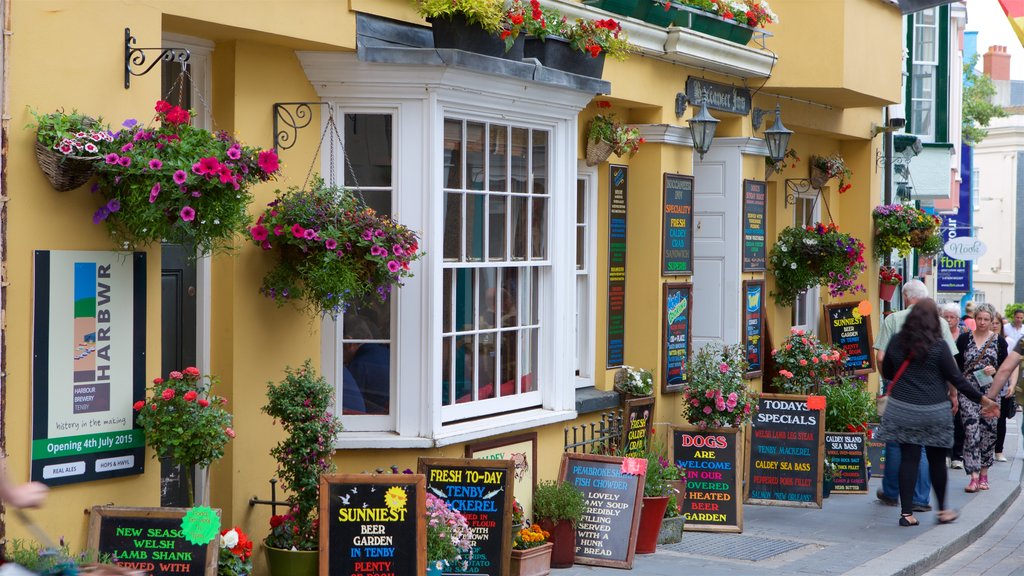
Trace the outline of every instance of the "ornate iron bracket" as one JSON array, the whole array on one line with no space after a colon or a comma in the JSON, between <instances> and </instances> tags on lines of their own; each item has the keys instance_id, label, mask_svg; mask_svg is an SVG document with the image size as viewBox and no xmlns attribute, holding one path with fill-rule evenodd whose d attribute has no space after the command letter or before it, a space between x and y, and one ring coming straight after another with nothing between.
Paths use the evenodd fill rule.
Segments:
<instances>
[{"instance_id":1,"label":"ornate iron bracket","mask_svg":"<svg viewBox=\"0 0 1024 576\"><path fill-rule=\"evenodd\" d=\"M191 55L189 50L184 48L143 48L135 47L136 39L131 33L130 28L125 27L124 56L124 88L129 90L131 76L143 76L149 72L159 63L163 61L170 62L178 62L183 65L189 61ZM159 55L147 67L138 73L133 67L141 67L147 64L146 51L160 51Z\"/></svg>"},{"instance_id":2,"label":"ornate iron bracket","mask_svg":"<svg viewBox=\"0 0 1024 576\"><path fill-rule=\"evenodd\" d=\"M787 208L791 205L795 205L797 196L812 191L818 191L811 183L810 179L806 178L802 179L785 179L785 189L784 204Z\"/></svg>"},{"instance_id":3,"label":"ornate iron bracket","mask_svg":"<svg viewBox=\"0 0 1024 576\"><path fill-rule=\"evenodd\" d=\"M276 506L281 505L287 507L288 503L284 501L278 501L276 498L276 487L277 479L273 478L269 480L271 487L271 500L265 500L259 499L255 496L251 497L248 503L250 507L252 507L258 504L267 505L272 505L272 515L276 515Z\"/></svg>"},{"instance_id":4,"label":"ornate iron bracket","mask_svg":"<svg viewBox=\"0 0 1024 576\"><path fill-rule=\"evenodd\" d=\"M308 102L282 102L273 104L273 115L274 149L277 151L289 149L295 145L298 131L309 126L313 119L312 106L328 106L329 102L317 101Z\"/></svg>"}]
</instances>

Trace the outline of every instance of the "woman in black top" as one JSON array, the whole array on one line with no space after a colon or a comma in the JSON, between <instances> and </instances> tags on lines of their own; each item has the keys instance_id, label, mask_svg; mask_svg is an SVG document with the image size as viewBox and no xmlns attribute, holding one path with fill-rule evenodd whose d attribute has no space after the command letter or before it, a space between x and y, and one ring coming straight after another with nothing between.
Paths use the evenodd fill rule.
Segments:
<instances>
[{"instance_id":1,"label":"woman in black top","mask_svg":"<svg viewBox=\"0 0 1024 576\"><path fill-rule=\"evenodd\" d=\"M984 415L998 414L998 404L983 394L964 379L942 337L938 310L933 300L925 297L914 304L902 328L887 345L882 367L882 375L893 382L889 386L890 401L882 418L879 436L882 440L899 443L902 457L899 474L901 513L899 526L913 526L919 524L912 514L912 497L918 471L921 446L925 446L931 478L939 509L937 520L941 523L953 522L959 514L945 507L946 481L945 455L953 443L952 406L946 381L950 382L967 398L980 404Z\"/></svg>"}]
</instances>

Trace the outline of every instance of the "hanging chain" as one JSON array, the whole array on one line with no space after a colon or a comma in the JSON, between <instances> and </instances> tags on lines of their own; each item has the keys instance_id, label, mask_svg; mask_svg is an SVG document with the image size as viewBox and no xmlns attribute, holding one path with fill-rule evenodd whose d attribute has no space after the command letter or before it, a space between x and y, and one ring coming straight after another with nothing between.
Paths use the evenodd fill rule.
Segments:
<instances>
[{"instance_id":1,"label":"hanging chain","mask_svg":"<svg viewBox=\"0 0 1024 576\"><path fill-rule=\"evenodd\" d=\"M306 188L310 179L315 171L317 160L323 148L324 140L330 136L328 147L328 172L329 176L327 181L330 186L338 185L336 178L336 159L335 142L340 149L340 153L351 180L352 185L345 188L354 194L365 206L366 202L362 194L354 169L345 151L344 143L336 122L333 106L328 109L329 116L323 132L312 157L312 160L302 187Z\"/></svg>"}]
</instances>

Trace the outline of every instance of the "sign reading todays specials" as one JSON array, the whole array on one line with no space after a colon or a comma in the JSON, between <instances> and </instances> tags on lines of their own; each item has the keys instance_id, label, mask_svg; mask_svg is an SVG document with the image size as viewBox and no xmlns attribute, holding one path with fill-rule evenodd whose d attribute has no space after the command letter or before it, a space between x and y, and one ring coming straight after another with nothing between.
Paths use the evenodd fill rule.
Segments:
<instances>
[{"instance_id":1,"label":"sign reading todays specials","mask_svg":"<svg viewBox=\"0 0 1024 576\"><path fill-rule=\"evenodd\" d=\"M742 507L740 503L740 482L742 475L739 470L742 437L735 428L713 429L695 431L691 429L673 428L672 437L672 457L675 464L686 470L687 494L683 501L684 529L695 531L719 531L742 532Z\"/></svg>"},{"instance_id":2,"label":"sign reading todays specials","mask_svg":"<svg viewBox=\"0 0 1024 576\"><path fill-rule=\"evenodd\" d=\"M828 305L824 307L828 327L827 334L829 342L847 354L843 368L852 371L856 374L867 374L874 370L875 359L869 318L862 315L859 311L859 303L851 302Z\"/></svg>"},{"instance_id":3,"label":"sign reading todays specials","mask_svg":"<svg viewBox=\"0 0 1024 576\"><path fill-rule=\"evenodd\" d=\"M632 569L644 482L644 475L625 474L622 470L624 458L610 456L563 453L559 476L561 481L568 482L582 491L584 495L586 509L580 521L576 526L576 563Z\"/></svg>"},{"instance_id":4,"label":"sign reading todays specials","mask_svg":"<svg viewBox=\"0 0 1024 576\"><path fill-rule=\"evenodd\" d=\"M865 458L865 433L845 433L827 432L825 436L825 447L826 455L835 467L833 478L833 492L860 493L868 493L868 482Z\"/></svg>"},{"instance_id":5,"label":"sign reading todays specials","mask_svg":"<svg viewBox=\"0 0 1024 576\"><path fill-rule=\"evenodd\" d=\"M445 574L477 574L495 576L508 576L512 535L511 528L512 522L514 463L509 460L431 458L419 458L418 471L427 477L427 492L447 502L450 507L463 513L473 534L474 542L472 557L464 571L455 566L445 570Z\"/></svg>"},{"instance_id":6,"label":"sign reading todays specials","mask_svg":"<svg viewBox=\"0 0 1024 576\"><path fill-rule=\"evenodd\" d=\"M742 271L762 271L766 269L766 231L765 226L766 190L764 182L752 180L743 180L743 231L742 254Z\"/></svg>"},{"instance_id":7,"label":"sign reading todays specials","mask_svg":"<svg viewBox=\"0 0 1024 576\"><path fill-rule=\"evenodd\" d=\"M364 474L322 475L320 483L320 543L319 574L326 576L421 576L426 565L426 545L424 476L417 474L368 475Z\"/></svg>"},{"instance_id":8,"label":"sign reading todays specials","mask_svg":"<svg viewBox=\"0 0 1024 576\"><path fill-rule=\"evenodd\" d=\"M687 379L689 352L692 285L685 283L665 283L663 290L663 300L662 304L664 360L662 388L663 393L681 390Z\"/></svg>"},{"instance_id":9,"label":"sign reading todays specials","mask_svg":"<svg viewBox=\"0 0 1024 576\"><path fill-rule=\"evenodd\" d=\"M807 408L806 396L764 394L759 400L757 413L752 423L747 451L748 480L746 484L746 502L754 504L821 507L821 466L823 459L823 443L824 419L820 411Z\"/></svg>"},{"instance_id":10,"label":"sign reading todays specials","mask_svg":"<svg viewBox=\"0 0 1024 576\"><path fill-rule=\"evenodd\" d=\"M664 173L664 180L662 270L662 275L688 275L693 273L693 235L692 222L693 194L694 180L692 176Z\"/></svg>"},{"instance_id":11,"label":"sign reading todays specials","mask_svg":"<svg viewBox=\"0 0 1024 576\"><path fill-rule=\"evenodd\" d=\"M627 231L627 202L628 172L625 166L611 165L610 170L611 189L610 194L608 256L609 281L608 293L607 336L607 367L621 366L624 362L626 273Z\"/></svg>"},{"instance_id":12,"label":"sign reading todays specials","mask_svg":"<svg viewBox=\"0 0 1024 576\"><path fill-rule=\"evenodd\" d=\"M146 300L146 254L117 252L35 251L34 286L32 444L31 478L52 486L143 473L146 446L142 429L136 426L132 405L145 396Z\"/></svg>"},{"instance_id":13,"label":"sign reading todays specials","mask_svg":"<svg viewBox=\"0 0 1024 576\"><path fill-rule=\"evenodd\" d=\"M208 544L196 545L186 539L182 529L182 521L189 509L183 508L139 508L98 506L91 509L88 532L87 548L117 558L117 565L130 570L144 572L157 576L172 574L200 576L214 576L217 572L217 556L219 549L220 538L216 537Z\"/></svg>"}]
</instances>

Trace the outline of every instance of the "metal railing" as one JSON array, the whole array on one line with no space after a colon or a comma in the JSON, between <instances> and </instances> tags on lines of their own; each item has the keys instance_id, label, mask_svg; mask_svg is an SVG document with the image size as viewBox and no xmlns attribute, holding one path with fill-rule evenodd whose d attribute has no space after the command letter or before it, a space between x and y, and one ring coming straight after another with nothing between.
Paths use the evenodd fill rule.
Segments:
<instances>
[{"instance_id":1,"label":"metal railing","mask_svg":"<svg viewBox=\"0 0 1024 576\"><path fill-rule=\"evenodd\" d=\"M617 450L622 437L623 411L619 409L614 411L601 414L599 421L565 427L563 432L564 442L564 452L599 454L615 454Z\"/></svg>"}]
</instances>

